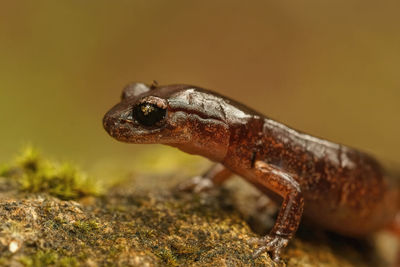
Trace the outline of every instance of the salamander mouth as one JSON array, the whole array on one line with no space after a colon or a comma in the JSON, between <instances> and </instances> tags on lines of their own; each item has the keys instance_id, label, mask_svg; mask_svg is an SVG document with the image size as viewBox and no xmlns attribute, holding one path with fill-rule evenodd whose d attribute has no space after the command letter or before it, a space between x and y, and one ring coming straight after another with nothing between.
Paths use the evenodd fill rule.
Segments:
<instances>
[{"instance_id":1,"label":"salamander mouth","mask_svg":"<svg viewBox=\"0 0 400 267\"><path fill-rule=\"evenodd\" d=\"M103 119L103 126L106 131L110 136L119 141L131 143L141 143L139 144L148 143L156 143L155 137L161 131L163 127L159 128L153 128L151 129L143 127L134 120L130 118L126 118L123 116L119 116L112 113L111 114L107 113Z\"/></svg>"}]
</instances>

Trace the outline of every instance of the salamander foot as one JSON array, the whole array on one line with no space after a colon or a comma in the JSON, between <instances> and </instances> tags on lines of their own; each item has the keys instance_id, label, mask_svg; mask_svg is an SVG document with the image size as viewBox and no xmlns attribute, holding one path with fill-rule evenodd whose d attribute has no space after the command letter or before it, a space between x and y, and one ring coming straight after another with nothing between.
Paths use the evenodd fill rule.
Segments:
<instances>
[{"instance_id":1,"label":"salamander foot","mask_svg":"<svg viewBox=\"0 0 400 267\"><path fill-rule=\"evenodd\" d=\"M214 183L209 179L205 178L201 176L196 176L189 180L181 183L176 188L180 191L185 191L192 192L197 194L201 192L204 192L209 191L215 187Z\"/></svg>"},{"instance_id":2,"label":"salamander foot","mask_svg":"<svg viewBox=\"0 0 400 267\"><path fill-rule=\"evenodd\" d=\"M252 244L256 244L260 246L255 250L255 251L251 257L256 258L266 251L270 252L272 259L276 262L280 260L280 253L282 249L286 247L289 241L289 239L275 234L271 234L261 238L255 238L251 239L249 243Z\"/></svg>"}]
</instances>

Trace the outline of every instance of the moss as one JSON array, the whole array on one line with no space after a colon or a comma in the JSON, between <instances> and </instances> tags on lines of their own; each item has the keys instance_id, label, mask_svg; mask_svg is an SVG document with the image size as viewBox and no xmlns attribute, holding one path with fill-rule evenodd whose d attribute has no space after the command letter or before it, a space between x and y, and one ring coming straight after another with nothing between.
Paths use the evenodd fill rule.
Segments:
<instances>
[{"instance_id":1,"label":"moss","mask_svg":"<svg viewBox=\"0 0 400 267\"><path fill-rule=\"evenodd\" d=\"M84 233L88 233L93 231L99 229L99 223L93 220L88 220L90 221L77 221L73 223L73 225L79 232Z\"/></svg>"},{"instance_id":2,"label":"moss","mask_svg":"<svg viewBox=\"0 0 400 267\"><path fill-rule=\"evenodd\" d=\"M162 261L168 266L179 266L179 264L177 260L175 255L174 255L170 249L166 248L161 248L156 255L161 258Z\"/></svg>"},{"instance_id":3,"label":"moss","mask_svg":"<svg viewBox=\"0 0 400 267\"><path fill-rule=\"evenodd\" d=\"M21 258L20 261L22 264L28 267L39 267L53 265L57 262L58 258L58 254L56 252L52 251L38 251L38 252L34 254L29 257L26 256Z\"/></svg>"},{"instance_id":4,"label":"moss","mask_svg":"<svg viewBox=\"0 0 400 267\"><path fill-rule=\"evenodd\" d=\"M90 195L99 195L102 191L100 186L91 179L84 173L70 163L60 163L53 161L43 159L38 151L31 147L28 147L17 157L15 165L22 170L15 178L17 179L20 185L20 190L36 193L37 192L46 192L63 200L75 199Z\"/></svg>"},{"instance_id":5,"label":"moss","mask_svg":"<svg viewBox=\"0 0 400 267\"><path fill-rule=\"evenodd\" d=\"M62 267L72 267L79 266L77 259L73 257L65 257L61 258L59 262L58 261L57 266Z\"/></svg>"},{"instance_id":6,"label":"moss","mask_svg":"<svg viewBox=\"0 0 400 267\"><path fill-rule=\"evenodd\" d=\"M29 267L41 267L45 266L68 267L72 267L79 266L77 259L73 257L61 257L56 251L48 250L46 251L39 251L29 257L30 256L25 256L19 259L19 260L24 266Z\"/></svg>"},{"instance_id":7,"label":"moss","mask_svg":"<svg viewBox=\"0 0 400 267\"><path fill-rule=\"evenodd\" d=\"M15 160L17 165L23 168L24 170L29 171L35 172L39 169L39 165L43 164L43 159L42 159L38 150L31 146L28 146L23 150L21 154L17 156L16 160Z\"/></svg>"}]
</instances>

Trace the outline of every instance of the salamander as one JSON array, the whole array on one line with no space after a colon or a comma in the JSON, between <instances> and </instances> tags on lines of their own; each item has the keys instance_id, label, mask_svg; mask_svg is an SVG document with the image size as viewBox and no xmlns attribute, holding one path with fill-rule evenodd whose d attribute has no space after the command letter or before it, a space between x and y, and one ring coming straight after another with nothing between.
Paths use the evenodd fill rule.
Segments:
<instances>
[{"instance_id":1,"label":"salamander","mask_svg":"<svg viewBox=\"0 0 400 267\"><path fill-rule=\"evenodd\" d=\"M132 83L123 90L121 101L105 114L103 121L104 129L114 138L123 142L141 144L163 144L175 147L187 153L201 155L217 163L200 178L195 178L185 185L196 192L201 191L220 185L235 173L240 176L274 199L280 199L280 209L275 223L269 234L257 240L258 247L254 253L255 257L267 251L271 254L274 260L279 260L281 251L294 236L303 216L324 228L348 236L362 236L387 226L400 216L400 195L399 174L389 171L376 159L368 154L344 145L318 138L293 129L267 117L233 100L212 91L189 85L167 85Z\"/></svg>"}]
</instances>

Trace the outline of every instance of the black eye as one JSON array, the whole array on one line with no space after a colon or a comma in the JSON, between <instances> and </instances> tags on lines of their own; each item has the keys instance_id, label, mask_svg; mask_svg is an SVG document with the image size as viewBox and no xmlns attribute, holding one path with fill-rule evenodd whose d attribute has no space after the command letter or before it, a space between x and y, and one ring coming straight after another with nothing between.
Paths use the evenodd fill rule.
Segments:
<instances>
[{"instance_id":1,"label":"black eye","mask_svg":"<svg viewBox=\"0 0 400 267\"><path fill-rule=\"evenodd\" d=\"M136 105L133 109L133 117L141 124L145 126L153 126L164 119L166 115L166 109L158 107L157 105L149 103L141 103L143 104Z\"/></svg>"}]
</instances>

